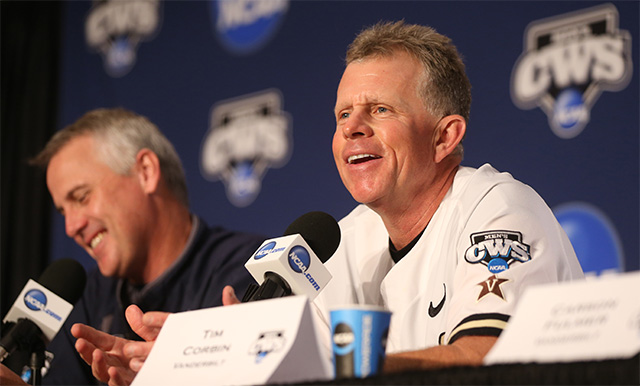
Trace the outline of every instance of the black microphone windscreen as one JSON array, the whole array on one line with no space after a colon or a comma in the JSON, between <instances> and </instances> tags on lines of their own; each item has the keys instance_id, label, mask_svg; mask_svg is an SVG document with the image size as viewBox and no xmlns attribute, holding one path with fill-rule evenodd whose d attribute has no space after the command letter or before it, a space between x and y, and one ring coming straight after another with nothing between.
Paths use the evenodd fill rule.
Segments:
<instances>
[{"instance_id":1,"label":"black microphone windscreen","mask_svg":"<svg viewBox=\"0 0 640 386\"><path fill-rule=\"evenodd\" d=\"M330 215L324 212L318 211L305 213L288 226L285 231L284 236L296 234L300 234L309 245L323 264L334 254L340 243L341 234L339 226L336 220Z\"/></svg>"},{"instance_id":2,"label":"black microphone windscreen","mask_svg":"<svg viewBox=\"0 0 640 386\"><path fill-rule=\"evenodd\" d=\"M46 269L39 278L38 283L42 285L71 304L74 305L82 295L86 284L86 274L84 269L78 261L70 258L63 258L55 261L50 265Z\"/></svg>"}]
</instances>

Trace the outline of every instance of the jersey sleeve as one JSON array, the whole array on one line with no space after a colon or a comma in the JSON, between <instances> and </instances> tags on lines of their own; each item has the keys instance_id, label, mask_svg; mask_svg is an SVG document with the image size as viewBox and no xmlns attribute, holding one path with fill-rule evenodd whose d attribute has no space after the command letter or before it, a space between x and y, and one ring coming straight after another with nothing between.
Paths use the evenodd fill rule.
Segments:
<instances>
[{"instance_id":1,"label":"jersey sleeve","mask_svg":"<svg viewBox=\"0 0 640 386\"><path fill-rule=\"evenodd\" d=\"M530 286L584 277L570 242L549 208L539 195L527 185L514 181L497 184L476 201L464 225L456 246L457 259L451 308L447 318L447 330L442 343L451 344L461 337L471 335L498 336L505 327L524 291Z\"/></svg>"}]
</instances>

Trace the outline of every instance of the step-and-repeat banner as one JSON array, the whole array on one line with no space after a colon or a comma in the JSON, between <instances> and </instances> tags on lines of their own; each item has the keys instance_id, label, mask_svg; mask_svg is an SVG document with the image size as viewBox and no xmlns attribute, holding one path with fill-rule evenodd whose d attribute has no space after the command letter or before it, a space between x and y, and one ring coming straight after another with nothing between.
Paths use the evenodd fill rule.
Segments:
<instances>
[{"instance_id":1,"label":"step-and-repeat banner","mask_svg":"<svg viewBox=\"0 0 640 386\"><path fill-rule=\"evenodd\" d=\"M67 125L92 108L122 106L151 118L174 144L185 166L192 210L210 223L272 236L280 236L290 222L307 211L322 210L340 219L356 205L340 181L330 151L335 124L333 109L347 45L362 28L382 20L396 20L429 25L453 39L465 61L472 85L473 99L463 164L477 167L487 162L535 188L551 207L570 238L585 270L592 275L639 269L639 94L638 81L639 3L630 1L603 3L588 1L298 1L290 0L124 1L65 2L59 128ZM65 235L63 217L52 212L54 219L52 257L73 256L89 266L93 261Z\"/></svg>"}]
</instances>

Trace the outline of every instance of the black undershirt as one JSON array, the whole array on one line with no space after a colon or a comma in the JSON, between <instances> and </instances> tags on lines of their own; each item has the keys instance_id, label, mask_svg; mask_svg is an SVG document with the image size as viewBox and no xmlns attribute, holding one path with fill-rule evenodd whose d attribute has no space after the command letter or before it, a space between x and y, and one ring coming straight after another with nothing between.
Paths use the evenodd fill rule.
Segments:
<instances>
[{"instance_id":1,"label":"black undershirt","mask_svg":"<svg viewBox=\"0 0 640 386\"><path fill-rule=\"evenodd\" d=\"M397 250L389 238L389 249L392 260L397 264L405 255L409 253L412 248L413 248L424 232L425 228L407 245L403 249Z\"/></svg>"}]
</instances>

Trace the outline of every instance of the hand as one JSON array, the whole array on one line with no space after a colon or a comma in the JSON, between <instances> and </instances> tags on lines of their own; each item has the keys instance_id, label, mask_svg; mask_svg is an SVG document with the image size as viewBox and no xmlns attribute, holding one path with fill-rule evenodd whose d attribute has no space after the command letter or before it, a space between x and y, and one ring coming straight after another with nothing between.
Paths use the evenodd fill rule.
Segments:
<instances>
[{"instance_id":1,"label":"hand","mask_svg":"<svg viewBox=\"0 0 640 386\"><path fill-rule=\"evenodd\" d=\"M148 312L143 314L141 310L136 305L130 305L126 311L126 317L129 324L135 333L143 338L147 342L129 341L124 348L124 354L129 360L129 368L133 371L137 373L140 369L148 356L159 333L167 318L171 314L163 312Z\"/></svg>"},{"instance_id":2,"label":"hand","mask_svg":"<svg viewBox=\"0 0 640 386\"><path fill-rule=\"evenodd\" d=\"M10 370L9 368L4 365L0 363L0 385L27 385L22 379L19 375Z\"/></svg>"},{"instance_id":3,"label":"hand","mask_svg":"<svg viewBox=\"0 0 640 386\"><path fill-rule=\"evenodd\" d=\"M92 369L93 376L102 382L107 383L111 386L116 385L127 385L133 380L135 373L129 369L129 362L128 358L124 356L123 349L125 345L128 341L97 330L89 326L82 324L74 324L71 329L72 335L77 338L75 348L86 363L90 365Z\"/></svg>"},{"instance_id":4,"label":"hand","mask_svg":"<svg viewBox=\"0 0 640 386\"><path fill-rule=\"evenodd\" d=\"M228 285L223 288L222 298L222 302L224 306L238 304L242 303L240 301L235 294L234 288Z\"/></svg>"},{"instance_id":5,"label":"hand","mask_svg":"<svg viewBox=\"0 0 640 386\"><path fill-rule=\"evenodd\" d=\"M127 308L126 313L127 320L134 331L148 342L132 341L116 337L82 324L75 324L70 331L77 338L76 349L84 360L92 367L93 374L97 379L110 385L126 385L130 384L146 359L161 328L169 314L162 312L151 312L144 314L137 306L133 305Z\"/></svg>"}]
</instances>

